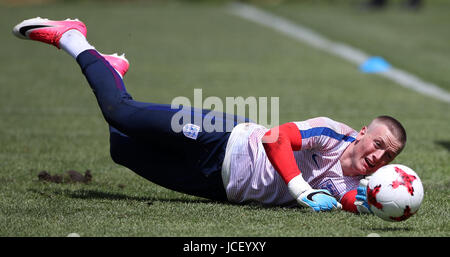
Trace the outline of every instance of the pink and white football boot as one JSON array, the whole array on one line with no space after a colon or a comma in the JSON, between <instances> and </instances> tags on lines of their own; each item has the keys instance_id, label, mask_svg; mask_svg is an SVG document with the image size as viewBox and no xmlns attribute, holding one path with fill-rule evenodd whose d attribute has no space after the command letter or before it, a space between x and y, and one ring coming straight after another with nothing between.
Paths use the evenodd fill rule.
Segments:
<instances>
[{"instance_id":1,"label":"pink and white football boot","mask_svg":"<svg viewBox=\"0 0 450 257\"><path fill-rule=\"evenodd\" d=\"M86 37L87 31L85 24L77 19L68 19L60 21L56 21L38 17L25 20L18 24L13 29L13 34L22 39L26 39L38 41L53 45L60 49L60 45L59 42L63 34L68 31L75 29L79 31ZM129 68L129 63L124 54L120 56L116 54L109 55L101 54L122 77L125 75Z\"/></svg>"},{"instance_id":2,"label":"pink and white football boot","mask_svg":"<svg viewBox=\"0 0 450 257\"><path fill-rule=\"evenodd\" d=\"M42 42L56 46L58 48L60 48L59 41L63 33L69 30L75 29L81 32L86 37L87 31L85 24L77 19L68 19L60 21L56 21L38 17L34 18L25 20L18 24L13 28L13 34L18 37L22 39L28 39Z\"/></svg>"},{"instance_id":3,"label":"pink and white football boot","mask_svg":"<svg viewBox=\"0 0 450 257\"><path fill-rule=\"evenodd\" d=\"M115 53L111 55L100 54L110 63L110 65L121 75L122 79L127 72L129 68L129 63L124 54L120 55L120 56Z\"/></svg>"}]
</instances>

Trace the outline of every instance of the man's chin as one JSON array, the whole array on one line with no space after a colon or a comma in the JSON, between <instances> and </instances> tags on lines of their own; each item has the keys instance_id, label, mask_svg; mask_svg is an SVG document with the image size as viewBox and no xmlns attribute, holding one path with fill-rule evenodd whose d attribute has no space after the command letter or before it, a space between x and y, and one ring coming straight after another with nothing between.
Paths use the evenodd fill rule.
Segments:
<instances>
[{"instance_id":1,"label":"man's chin","mask_svg":"<svg viewBox=\"0 0 450 257\"><path fill-rule=\"evenodd\" d=\"M364 176L368 175L372 173L370 170L370 168L362 166L363 167L359 167L356 169L355 170L352 176Z\"/></svg>"},{"instance_id":2,"label":"man's chin","mask_svg":"<svg viewBox=\"0 0 450 257\"><path fill-rule=\"evenodd\" d=\"M350 171L343 172L345 176L357 176L364 175L366 174L365 169L354 169Z\"/></svg>"}]
</instances>

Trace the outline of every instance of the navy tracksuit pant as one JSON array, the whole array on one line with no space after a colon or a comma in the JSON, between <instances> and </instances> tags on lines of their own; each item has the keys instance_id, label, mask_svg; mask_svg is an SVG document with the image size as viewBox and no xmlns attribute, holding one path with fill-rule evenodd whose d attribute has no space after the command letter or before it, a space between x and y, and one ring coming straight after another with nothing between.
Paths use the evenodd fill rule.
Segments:
<instances>
[{"instance_id":1,"label":"navy tracksuit pant","mask_svg":"<svg viewBox=\"0 0 450 257\"><path fill-rule=\"evenodd\" d=\"M195 139L189 138L182 132L175 133L171 126L172 116L181 109L172 109L170 105L134 101L127 92L121 78L110 64L96 50L86 50L78 56L77 60L95 95L103 115L110 127L110 151L113 161L130 169L139 175L163 187L180 192L215 200L223 201L227 199L221 176L221 169L225 152L225 148L229 137L230 132L208 132L200 131ZM221 113L222 123L231 122L235 125L246 120L237 116ZM200 110L189 107L193 122L196 115L205 116L210 110ZM182 121L187 124L192 121Z\"/></svg>"}]
</instances>

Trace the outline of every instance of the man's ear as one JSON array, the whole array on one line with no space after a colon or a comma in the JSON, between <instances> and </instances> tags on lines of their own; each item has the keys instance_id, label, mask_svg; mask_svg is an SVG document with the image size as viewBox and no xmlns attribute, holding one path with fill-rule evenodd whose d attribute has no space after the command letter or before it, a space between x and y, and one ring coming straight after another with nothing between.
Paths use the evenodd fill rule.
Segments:
<instances>
[{"instance_id":1,"label":"man's ear","mask_svg":"<svg viewBox=\"0 0 450 257\"><path fill-rule=\"evenodd\" d=\"M356 137L357 142L358 141L362 139L361 138L365 135L366 135L368 127L367 129L367 126L363 126L362 129L361 129Z\"/></svg>"}]
</instances>

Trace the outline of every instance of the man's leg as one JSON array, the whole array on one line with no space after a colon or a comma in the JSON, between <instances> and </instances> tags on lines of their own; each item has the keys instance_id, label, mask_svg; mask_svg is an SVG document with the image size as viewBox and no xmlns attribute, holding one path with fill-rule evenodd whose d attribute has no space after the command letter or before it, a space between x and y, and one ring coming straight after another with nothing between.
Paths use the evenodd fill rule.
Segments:
<instances>
[{"instance_id":1,"label":"man's leg","mask_svg":"<svg viewBox=\"0 0 450 257\"><path fill-rule=\"evenodd\" d=\"M220 173L225 148L229 133L225 132L199 132L195 138L188 137L182 132L177 133L173 131L171 124L173 115L180 110L173 109L168 105L138 102L133 100L126 90L121 77L110 63L91 46L85 38L86 32L78 22L70 21L74 29L66 28L66 23L32 19L15 27L14 33L22 35L28 38L52 44L67 51L72 57L76 58L96 97L101 110L106 120L113 129L111 129L111 152L114 160L136 172L140 175L156 183L171 189L191 194L219 200L226 199ZM235 123L245 121L235 116L223 114L217 119L223 119L222 124ZM208 111L202 110L192 111L194 120L196 115L204 116ZM34 27L30 32L25 31L24 27ZM45 38L32 38L33 34L37 37L46 34ZM43 29L39 26L44 27L45 33L36 30ZM56 31L61 34L48 35Z\"/></svg>"},{"instance_id":2,"label":"man's leg","mask_svg":"<svg viewBox=\"0 0 450 257\"><path fill-rule=\"evenodd\" d=\"M221 177L221 169L229 134L226 130L227 123L235 125L246 120L237 116L216 112L215 119L223 125L222 130L210 132L199 131L194 138L188 136L183 132L175 132L172 127L172 118L179 111L190 111L191 121L183 121L187 123L196 120L199 115L201 121L210 111L183 107L183 109L174 109L169 105L134 101L126 91L123 81L105 59L94 50L87 50L78 55L77 60L95 95L105 119L111 127L110 131L111 153L114 161L129 168L145 178L164 187L181 192L217 200L226 200L226 195Z\"/></svg>"},{"instance_id":3,"label":"man's leg","mask_svg":"<svg viewBox=\"0 0 450 257\"><path fill-rule=\"evenodd\" d=\"M137 174L154 183L169 189L184 193L214 200L223 201L227 200L225 191L221 177L221 172L217 171L213 172L207 176L199 171L194 159L194 161L181 149L167 147L163 144L159 145L156 143L150 144L131 138L110 126L110 150L111 156L115 163L119 164L128 168Z\"/></svg>"}]
</instances>

